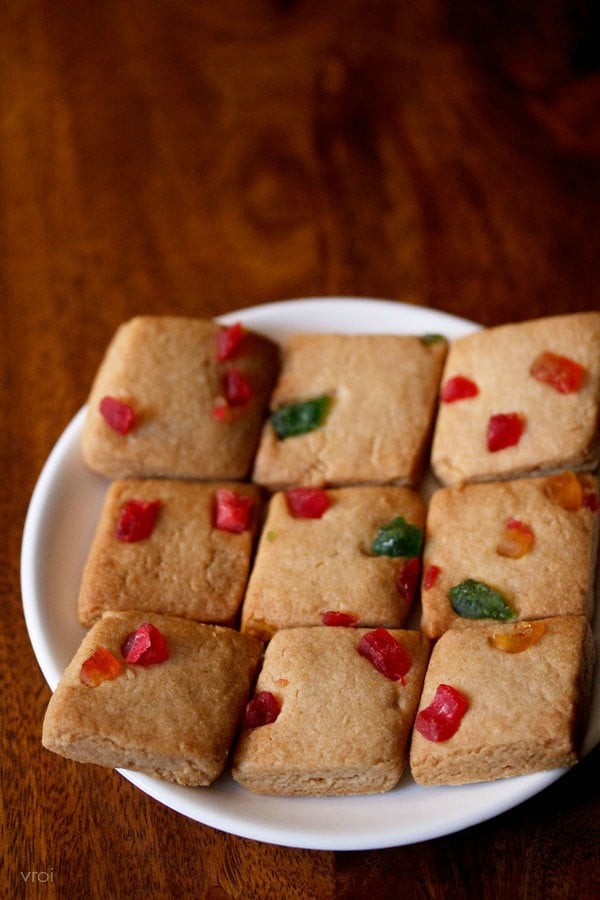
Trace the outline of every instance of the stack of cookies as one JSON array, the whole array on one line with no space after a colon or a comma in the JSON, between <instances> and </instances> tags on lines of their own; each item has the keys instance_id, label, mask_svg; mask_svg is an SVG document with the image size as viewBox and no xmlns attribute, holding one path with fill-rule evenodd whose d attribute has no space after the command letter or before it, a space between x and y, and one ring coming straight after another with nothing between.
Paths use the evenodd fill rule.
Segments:
<instances>
[{"instance_id":1,"label":"stack of cookies","mask_svg":"<svg viewBox=\"0 0 600 900\"><path fill-rule=\"evenodd\" d=\"M284 795L332 795L388 791L397 784L407 763L420 784L452 784L495 779L574 763L579 756L590 700L595 648L591 632L598 530L598 427L600 400L600 314L588 313L549 318L480 331L449 344L442 336L294 334L282 346L241 326L172 317L137 317L118 329L92 386L82 444L87 465L111 481L82 579L77 612L88 633L50 701L44 724L44 746L73 759L142 771L183 784L208 786L230 762L235 781L254 792ZM437 481L426 502L421 489L429 463Z\"/></svg>"}]
</instances>

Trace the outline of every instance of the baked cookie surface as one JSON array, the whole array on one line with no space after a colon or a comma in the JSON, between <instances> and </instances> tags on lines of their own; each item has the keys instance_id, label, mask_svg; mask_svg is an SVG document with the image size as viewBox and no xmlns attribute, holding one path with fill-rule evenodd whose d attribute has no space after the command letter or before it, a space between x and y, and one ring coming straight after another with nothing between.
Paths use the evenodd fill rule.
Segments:
<instances>
[{"instance_id":1,"label":"baked cookie surface","mask_svg":"<svg viewBox=\"0 0 600 900\"><path fill-rule=\"evenodd\" d=\"M62 677L50 701L44 720L42 742L47 749L76 761L132 769L185 785L209 785L222 771L252 684L261 653L260 642L230 629L140 612L106 613L89 632ZM127 637L143 623L150 622L159 630L168 647L168 659L151 665L125 664L121 648ZM105 648L122 664L122 672L91 687L80 680L81 665L100 647Z\"/></svg>"},{"instance_id":2,"label":"baked cookie surface","mask_svg":"<svg viewBox=\"0 0 600 900\"><path fill-rule=\"evenodd\" d=\"M407 617L413 597L413 586L401 584L408 557L419 555L420 547L410 554L405 548L399 556L379 555L373 552L373 543L381 527L400 516L414 532L412 536L421 543L425 512L423 501L417 493L409 488L388 485L330 489L324 492L329 506L319 518L305 518L294 515L285 492L275 493L271 498L242 609L242 630L266 637L283 628L323 624L322 615L331 612L351 616L354 625L400 627Z\"/></svg>"},{"instance_id":3,"label":"baked cookie surface","mask_svg":"<svg viewBox=\"0 0 600 900\"><path fill-rule=\"evenodd\" d=\"M572 765L579 759L582 733L588 715L595 652L592 632L587 620L580 616L566 616L525 623L488 625L484 630L449 630L437 642L431 654L419 707L419 713L430 705L440 684L452 686L466 699L467 707L454 734L446 740L430 741L420 733L418 713L412 736L410 751L410 768L416 783L424 785L450 785L491 780ZM536 629L530 644L525 634L524 648L519 652L507 652L496 645L498 640L510 649L513 640L521 642L524 628Z\"/></svg>"},{"instance_id":4,"label":"baked cookie surface","mask_svg":"<svg viewBox=\"0 0 600 900\"><path fill-rule=\"evenodd\" d=\"M255 691L272 693L281 708L276 720L262 726L243 730L235 750L232 770L234 779L252 792L277 795L337 795L380 792L392 789L401 777L406 758L406 747L421 688L429 649L427 639L417 631L393 631L389 633L400 643L409 660L409 667L401 680L392 680L376 669L370 661L357 651L365 629L322 627L285 630L277 633L268 646Z\"/></svg>"},{"instance_id":5,"label":"baked cookie surface","mask_svg":"<svg viewBox=\"0 0 600 900\"><path fill-rule=\"evenodd\" d=\"M212 484L170 479L124 479L112 482L108 489L96 531L84 569L78 603L78 615L82 624L88 628L107 610L145 610L217 624L232 624L239 610L248 576L255 532L259 521L260 489L253 485L234 482ZM138 540L131 530L136 526L126 522L124 528L120 526L132 503L143 509L155 504L155 515L150 534ZM234 505L239 504L246 508L246 521L238 518L235 523L242 531L231 531L218 526L217 511L222 496Z\"/></svg>"},{"instance_id":6,"label":"baked cookie surface","mask_svg":"<svg viewBox=\"0 0 600 900\"><path fill-rule=\"evenodd\" d=\"M490 619L485 615L486 597L482 596L482 618L470 617L477 609L464 609L464 599L478 590L472 583L466 592L455 589L467 582L482 584L500 593L508 608L507 615L518 619L530 619L556 615L581 614L591 618L593 611L599 516L591 497L597 499L598 483L594 475L567 473L562 475L467 485L461 488L441 488L432 495L427 514L421 595L422 607L421 628L432 638L437 638L450 627L479 627ZM554 491L565 483L571 491L580 492L574 508L563 508L564 496ZM502 610L494 610L493 615L503 615Z\"/></svg>"},{"instance_id":7,"label":"baked cookie surface","mask_svg":"<svg viewBox=\"0 0 600 900\"><path fill-rule=\"evenodd\" d=\"M445 485L542 473L564 469L591 470L597 465L600 394L600 313L576 313L493 327L458 339L450 345L442 380L441 400L432 445L431 462L436 475Z\"/></svg>"},{"instance_id":8,"label":"baked cookie surface","mask_svg":"<svg viewBox=\"0 0 600 900\"><path fill-rule=\"evenodd\" d=\"M290 337L284 347L281 373L271 399L272 419L264 425L254 469L253 480L273 489L293 484L314 485L335 485L391 482L414 485L422 474L436 406L438 386L447 345L445 341L427 344L418 337L387 335L296 334ZM309 426L309 430L294 431L300 418L300 429ZM284 427L278 431L275 427L281 419ZM306 404L315 404L313 412Z\"/></svg>"},{"instance_id":9,"label":"baked cookie surface","mask_svg":"<svg viewBox=\"0 0 600 900\"><path fill-rule=\"evenodd\" d=\"M97 373L88 401L88 409L82 436L83 457L90 468L110 478L145 476L188 477L202 479L241 479L249 473L255 453L264 414L278 367L279 353L277 346L267 338L250 331L242 331L238 344L225 360L219 360L219 336L225 329L214 321L172 316L139 316L123 324L115 333ZM130 410L131 421L125 423L126 432L122 433L109 424L101 412L102 401L107 397L117 402L117 413Z\"/></svg>"}]
</instances>

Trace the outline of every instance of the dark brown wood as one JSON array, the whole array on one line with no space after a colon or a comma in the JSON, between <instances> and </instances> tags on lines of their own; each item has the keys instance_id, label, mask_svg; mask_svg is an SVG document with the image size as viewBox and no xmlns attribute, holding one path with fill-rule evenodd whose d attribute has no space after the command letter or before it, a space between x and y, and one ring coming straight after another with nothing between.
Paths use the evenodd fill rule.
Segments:
<instances>
[{"instance_id":1,"label":"dark brown wood","mask_svg":"<svg viewBox=\"0 0 600 900\"><path fill-rule=\"evenodd\" d=\"M19 594L19 550L27 504L38 474L55 440L84 401L104 348L119 322L141 312L215 315L241 306L299 296L349 294L407 300L491 324L568 311L598 309L599 89L591 2L441 2L271 0L72 2L65 0L5 0L0 9L0 279L2 326L0 621L1 732L0 773L1 894L15 897L42 891L49 897L361 898L590 898L600 896L598 750L547 791L490 822L444 838L408 847L360 853L333 853L280 848L230 836L184 819L145 796L115 773L71 763L43 751L40 725L49 696L26 635Z\"/></svg>"}]
</instances>

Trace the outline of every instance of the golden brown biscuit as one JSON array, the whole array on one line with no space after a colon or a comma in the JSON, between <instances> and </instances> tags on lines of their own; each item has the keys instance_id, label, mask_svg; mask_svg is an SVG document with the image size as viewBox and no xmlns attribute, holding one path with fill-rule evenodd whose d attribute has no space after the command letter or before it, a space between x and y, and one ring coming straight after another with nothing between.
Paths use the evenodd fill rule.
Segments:
<instances>
[{"instance_id":1,"label":"golden brown biscuit","mask_svg":"<svg viewBox=\"0 0 600 900\"><path fill-rule=\"evenodd\" d=\"M468 580L484 584L499 592L516 618L527 619L569 614L583 614L591 618L593 608L599 513L591 508L598 489L597 478L588 474L577 477L572 472L569 476L581 493L579 509L564 509L551 490L562 475L492 483L466 485L462 488L442 488L433 494L428 508L422 584L422 628L431 638L437 638L449 627L472 627L485 623L486 619L468 618L453 610L451 590ZM589 497L590 506L583 505Z\"/></svg>"},{"instance_id":2,"label":"golden brown biscuit","mask_svg":"<svg viewBox=\"0 0 600 900\"><path fill-rule=\"evenodd\" d=\"M106 610L145 610L217 624L232 624L236 618L246 585L254 537L259 522L260 490L256 486L234 482L209 484L167 479L132 479L115 481L109 487L83 575L78 604L80 622L88 628ZM134 542L117 537L118 522L131 501L144 504L158 504L155 523L148 537ZM216 509L223 491L253 505L247 509L247 521L241 532L234 532L217 527Z\"/></svg>"},{"instance_id":3,"label":"golden brown biscuit","mask_svg":"<svg viewBox=\"0 0 600 900\"><path fill-rule=\"evenodd\" d=\"M600 313L589 312L550 317L483 330L456 340L450 347L442 380L442 397L433 439L431 459L434 472L445 485L556 471L565 468L592 470L598 463L598 435L600 388ZM449 402L443 399L456 377L470 380L479 393ZM497 431L506 428L516 442L503 447L504 441ZM496 433L489 438L494 449L489 450L488 433L490 428ZM562 394L557 385L568 391Z\"/></svg>"},{"instance_id":4,"label":"golden brown biscuit","mask_svg":"<svg viewBox=\"0 0 600 900\"><path fill-rule=\"evenodd\" d=\"M486 781L571 765L579 759L581 739L589 708L595 649L590 626L585 617L565 616L538 621L537 639L519 653L498 649L494 635L500 635L505 647L525 628L533 628L537 623L493 624L481 630L449 630L433 648L418 712L430 706L439 684L448 685L460 692L469 705L452 737L438 742L429 740L419 732L419 720L417 716L410 749L410 768L415 781L423 785L447 785Z\"/></svg>"},{"instance_id":5,"label":"golden brown biscuit","mask_svg":"<svg viewBox=\"0 0 600 900\"><path fill-rule=\"evenodd\" d=\"M285 346L281 374L271 400L271 408L278 416L286 405L324 398L328 407L323 411L324 423L310 431L282 438L275 431L273 418L264 426L254 469L254 480L273 489L293 484L314 485L337 485L367 483L398 483L414 485L421 476L437 400L437 391L446 348L446 341L429 344L414 336L373 335L297 334L291 337Z\"/></svg>"},{"instance_id":6,"label":"golden brown biscuit","mask_svg":"<svg viewBox=\"0 0 600 900\"><path fill-rule=\"evenodd\" d=\"M224 329L213 321L171 316L141 316L128 321L118 329L107 350L90 393L82 440L85 461L93 469L110 478L145 476L191 477L201 479L241 479L249 473L259 437L263 416L278 367L278 348L269 339L246 330L232 356L224 361L218 361L217 335ZM134 418L123 435L109 425L99 410L101 403L108 396L130 408ZM237 379L228 389L226 380L232 376ZM229 390L233 406L224 400Z\"/></svg>"},{"instance_id":7,"label":"golden brown biscuit","mask_svg":"<svg viewBox=\"0 0 600 900\"><path fill-rule=\"evenodd\" d=\"M392 789L400 778L405 764L406 746L421 689L429 648L427 639L416 631L394 631L390 633L401 644L410 666L401 680L390 680L356 649L366 629L321 627L284 630L278 632L267 647L264 663L257 682L256 692L270 692L281 706L278 717L269 724L243 730L234 754L233 777L243 786L256 793L280 795L335 795L383 792Z\"/></svg>"},{"instance_id":8,"label":"golden brown biscuit","mask_svg":"<svg viewBox=\"0 0 600 900\"><path fill-rule=\"evenodd\" d=\"M106 766L132 769L185 785L209 785L222 771L255 675L261 651L260 642L229 629L133 611L121 613L107 613L87 634L51 698L44 721L42 741L47 749L74 760ZM151 622L166 640L169 656L164 662L146 665L124 663L121 648L128 635L145 622ZM81 665L100 647L106 648L122 665L122 671L116 677L93 686L81 682Z\"/></svg>"},{"instance_id":9,"label":"golden brown biscuit","mask_svg":"<svg viewBox=\"0 0 600 900\"><path fill-rule=\"evenodd\" d=\"M242 630L266 637L281 628L323 624L323 613L338 612L351 616L355 625L400 627L407 617L413 597L412 585L400 582L409 556L418 556L421 549L396 557L374 554L372 545L380 528L399 516L419 530L418 539L420 544L424 522L424 505L419 495L409 488L390 486L333 488L325 492L330 505L320 518L299 518L292 513L285 493L276 493L271 499L242 609Z\"/></svg>"}]
</instances>

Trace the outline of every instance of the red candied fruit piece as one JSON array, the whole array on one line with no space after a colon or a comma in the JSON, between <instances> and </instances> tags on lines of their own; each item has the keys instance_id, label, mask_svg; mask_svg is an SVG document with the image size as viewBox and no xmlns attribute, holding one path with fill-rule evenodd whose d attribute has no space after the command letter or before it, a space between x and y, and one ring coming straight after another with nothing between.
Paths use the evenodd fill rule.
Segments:
<instances>
[{"instance_id":1,"label":"red candied fruit piece","mask_svg":"<svg viewBox=\"0 0 600 900\"><path fill-rule=\"evenodd\" d=\"M230 326L223 328L217 332L216 338L217 348L217 360L221 363L232 358L237 354L244 336L244 328L239 321Z\"/></svg>"},{"instance_id":2,"label":"red candied fruit piece","mask_svg":"<svg viewBox=\"0 0 600 900\"><path fill-rule=\"evenodd\" d=\"M525 425L525 420L519 413L511 412L492 415L489 420L487 434L487 447L490 452L495 452L518 444L523 433Z\"/></svg>"},{"instance_id":3,"label":"red candied fruit piece","mask_svg":"<svg viewBox=\"0 0 600 900\"><path fill-rule=\"evenodd\" d=\"M289 509L293 516L300 518L306 518L317 519L321 517L329 507L331 503L330 499L326 491L320 488L300 487L290 489L286 493L286 498Z\"/></svg>"},{"instance_id":4,"label":"red candied fruit piece","mask_svg":"<svg viewBox=\"0 0 600 900\"><path fill-rule=\"evenodd\" d=\"M145 501L131 499L122 506L115 530L115 535L119 540L132 543L146 539L152 534L161 505L161 500Z\"/></svg>"},{"instance_id":5,"label":"red candied fruit piece","mask_svg":"<svg viewBox=\"0 0 600 900\"><path fill-rule=\"evenodd\" d=\"M434 697L430 705L419 712L415 721L415 729L425 738L430 741L437 742L446 741L455 734L469 705L467 699L456 689L450 685L444 684L439 684Z\"/></svg>"},{"instance_id":6,"label":"red candied fruit piece","mask_svg":"<svg viewBox=\"0 0 600 900\"><path fill-rule=\"evenodd\" d=\"M376 669L391 680L399 680L404 684L404 677L411 668L411 657L405 648L382 626L372 631L367 633L361 637L357 649L362 656L369 660Z\"/></svg>"},{"instance_id":7,"label":"red candied fruit piece","mask_svg":"<svg viewBox=\"0 0 600 900\"><path fill-rule=\"evenodd\" d=\"M396 576L396 586L399 593L408 604L412 602L418 582L420 571L420 561L416 556L408 559L404 566L397 571Z\"/></svg>"},{"instance_id":8,"label":"red candied fruit piece","mask_svg":"<svg viewBox=\"0 0 600 900\"><path fill-rule=\"evenodd\" d=\"M582 496L581 503L582 507L591 511L594 512L598 511L599 507L598 492L597 494L595 478L594 480L589 474L582 474L578 477L581 487Z\"/></svg>"},{"instance_id":9,"label":"red candied fruit piece","mask_svg":"<svg viewBox=\"0 0 600 900\"><path fill-rule=\"evenodd\" d=\"M333 610L321 613L321 618L322 624L326 626L353 627L358 621L358 617L354 614Z\"/></svg>"},{"instance_id":10,"label":"red candied fruit piece","mask_svg":"<svg viewBox=\"0 0 600 900\"><path fill-rule=\"evenodd\" d=\"M101 646L88 658L82 663L80 671L80 681L86 685L94 687L106 680L113 680L122 672L123 667L120 661L109 651L104 647Z\"/></svg>"},{"instance_id":11,"label":"red candied fruit piece","mask_svg":"<svg viewBox=\"0 0 600 900\"><path fill-rule=\"evenodd\" d=\"M565 394L576 392L580 390L585 379L586 371L584 367L570 358L547 351L542 353L535 359L530 368L530 373L533 378L542 383L550 386L560 393Z\"/></svg>"},{"instance_id":12,"label":"red candied fruit piece","mask_svg":"<svg viewBox=\"0 0 600 900\"><path fill-rule=\"evenodd\" d=\"M598 496L595 492L591 492L584 495L582 502L583 507L588 509L593 512L598 511L599 507L599 501Z\"/></svg>"},{"instance_id":13,"label":"red candied fruit piece","mask_svg":"<svg viewBox=\"0 0 600 900\"><path fill-rule=\"evenodd\" d=\"M425 569L423 579L423 588L428 589L434 587L441 571L440 567L434 564L428 564Z\"/></svg>"},{"instance_id":14,"label":"red candied fruit piece","mask_svg":"<svg viewBox=\"0 0 600 900\"><path fill-rule=\"evenodd\" d=\"M132 407L124 402L112 396L106 396L101 399L99 406L99 410L106 423L115 431L120 435L124 436L132 430L135 424L135 413Z\"/></svg>"},{"instance_id":15,"label":"red candied fruit piece","mask_svg":"<svg viewBox=\"0 0 600 900\"><path fill-rule=\"evenodd\" d=\"M223 377L223 395L216 398L212 411L213 417L222 422L230 422L234 416L233 410L247 405L253 396L253 390L246 377L237 368L230 368Z\"/></svg>"},{"instance_id":16,"label":"red candied fruit piece","mask_svg":"<svg viewBox=\"0 0 600 900\"><path fill-rule=\"evenodd\" d=\"M223 386L225 398L229 407L241 407L247 405L253 395L252 388L245 377L238 369L232 368L224 374Z\"/></svg>"},{"instance_id":17,"label":"red candied fruit piece","mask_svg":"<svg viewBox=\"0 0 600 900\"><path fill-rule=\"evenodd\" d=\"M281 710L281 705L278 699L269 691L260 691L246 704L244 719L244 726L251 729L269 724L276 720Z\"/></svg>"},{"instance_id":18,"label":"red candied fruit piece","mask_svg":"<svg viewBox=\"0 0 600 900\"><path fill-rule=\"evenodd\" d=\"M232 417L231 407L227 403L224 397L219 397L212 409L212 416L219 421L226 422L230 421Z\"/></svg>"},{"instance_id":19,"label":"red candied fruit piece","mask_svg":"<svg viewBox=\"0 0 600 900\"><path fill-rule=\"evenodd\" d=\"M253 498L237 494L226 488L220 488L216 490L214 520L217 529L235 533L241 533L249 527L250 515L254 502Z\"/></svg>"},{"instance_id":20,"label":"red candied fruit piece","mask_svg":"<svg viewBox=\"0 0 600 900\"><path fill-rule=\"evenodd\" d=\"M452 377L446 381L441 390L441 401L447 403L451 403L456 401L473 397L479 393L479 389L476 383L465 376L458 375Z\"/></svg>"},{"instance_id":21,"label":"red candied fruit piece","mask_svg":"<svg viewBox=\"0 0 600 900\"><path fill-rule=\"evenodd\" d=\"M141 625L124 640L121 651L126 662L144 666L164 662L169 656L168 646L165 639L159 630L150 623L146 622Z\"/></svg>"}]
</instances>

